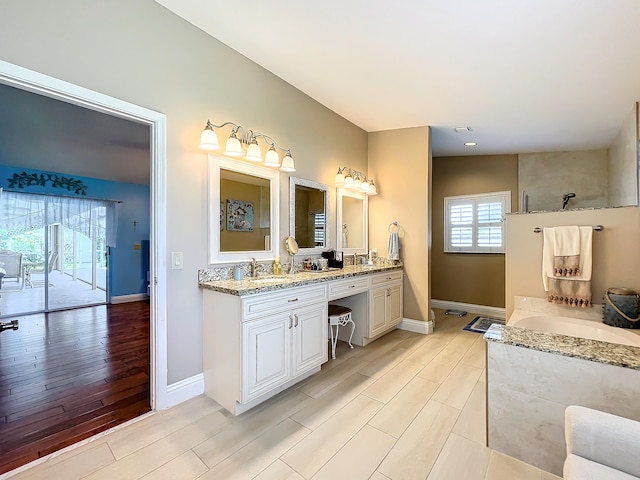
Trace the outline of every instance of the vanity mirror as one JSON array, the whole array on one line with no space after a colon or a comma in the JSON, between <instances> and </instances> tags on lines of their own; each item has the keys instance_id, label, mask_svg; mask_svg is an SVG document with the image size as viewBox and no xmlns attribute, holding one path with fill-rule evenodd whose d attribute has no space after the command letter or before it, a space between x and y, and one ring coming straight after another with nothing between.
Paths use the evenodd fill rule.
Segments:
<instances>
[{"instance_id":1,"label":"vanity mirror","mask_svg":"<svg viewBox=\"0 0 640 480\"><path fill-rule=\"evenodd\" d=\"M271 259L280 252L277 239L279 233L279 173L274 170L209 154L209 263L226 263L242 261Z\"/></svg>"},{"instance_id":2,"label":"vanity mirror","mask_svg":"<svg viewBox=\"0 0 640 480\"><path fill-rule=\"evenodd\" d=\"M337 193L337 249L347 253L359 253L368 251L368 195L341 188L337 188Z\"/></svg>"},{"instance_id":3,"label":"vanity mirror","mask_svg":"<svg viewBox=\"0 0 640 480\"><path fill-rule=\"evenodd\" d=\"M294 177L290 177L290 236L296 238L301 254L309 254L320 253L328 247L329 203L329 189L327 185L312 181Z\"/></svg>"}]
</instances>

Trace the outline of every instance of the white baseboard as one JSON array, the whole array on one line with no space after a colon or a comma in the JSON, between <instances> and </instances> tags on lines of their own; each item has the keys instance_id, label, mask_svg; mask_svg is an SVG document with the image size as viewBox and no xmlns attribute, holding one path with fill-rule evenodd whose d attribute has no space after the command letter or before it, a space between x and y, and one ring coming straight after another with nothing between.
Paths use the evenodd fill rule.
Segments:
<instances>
[{"instance_id":1,"label":"white baseboard","mask_svg":"<svg viewBox=\"0 0 640 480\"><path fill-rule=\"evenodd\" d=\"M134 294L117 296L111 296L111 304L116 304L132 302L139 301L148 300L149 296L143 292L138 294Z\"/></svg>"},{"instance_id":2,"label":"white baseboard","mask_svg":"<svg viewBox=\"0 0 640 480\"><path fill-rule=\"evenodd\" d=\"M174 406L204 393L204 375L201 373L191 377L172 384L167 386L167 408Z\"/></svg>"},{"instance_id":3,"label":"white baseboard","mask_svg":"<svg viewBox=\"0 0 640 480\"><path fill-rule=\"evenodd\" d=\"M433 333L434 327L434 321L422 321L404 318L403 318L402 322L396 328L400 329L422 334L427 335Z\"/></svg>"},{"instance_id":4,"label":"white baseboard","mask_svg":"<svg viewBox=\"0 0 640 480\"><path fill-rule=\"evenodd\" d=\"M472 312L480 315L484 315L504 319L506 315L506 311L505 308L471 304L449 301L431 299L431 308L447 309L460 310Z\"/></svg>"}]
</instances>

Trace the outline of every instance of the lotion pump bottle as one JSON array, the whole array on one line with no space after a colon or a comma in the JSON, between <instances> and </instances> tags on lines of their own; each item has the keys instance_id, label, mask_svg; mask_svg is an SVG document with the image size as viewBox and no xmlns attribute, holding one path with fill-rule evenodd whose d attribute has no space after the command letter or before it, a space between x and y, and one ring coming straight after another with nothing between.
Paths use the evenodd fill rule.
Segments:
<instances>
[{"instance_id":1,"label":"lotion pump bottle","mask_svg":"<svg viewBox=\"0 0 640 480\"><path fill-rule=\"evenodd\" d=\"M273 274L276 275L282 275L282 267L279 256L276 256L273 263Z\"/></svg>"}]
</instances>

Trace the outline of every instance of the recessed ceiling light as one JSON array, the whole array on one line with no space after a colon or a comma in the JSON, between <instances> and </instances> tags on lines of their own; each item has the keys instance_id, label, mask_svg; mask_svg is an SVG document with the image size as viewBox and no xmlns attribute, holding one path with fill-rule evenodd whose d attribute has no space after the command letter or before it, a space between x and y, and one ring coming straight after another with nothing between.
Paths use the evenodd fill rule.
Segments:
<instances>
[{"instance_id":1,"label":"recessed ceiling light","mask_svg":"<svg viewBox=\"0 0 640 480\"><path fill-rule=\"evenodd\" d=\"M456 133L461 133L470 132L471 130L471 128L467 126L463 127L455 127L454 129Z\"/></svg>"},{"instance_id":2,"label":"recessed ceiling light","mask_svg":"<svg viewBox=\"0 0 640 480\"><path fill-rule=\"evenodd\" d=\"M475 146L478 144L475 142L465 142L464 145L467 146Z\"/></svg>"}]
</instances>

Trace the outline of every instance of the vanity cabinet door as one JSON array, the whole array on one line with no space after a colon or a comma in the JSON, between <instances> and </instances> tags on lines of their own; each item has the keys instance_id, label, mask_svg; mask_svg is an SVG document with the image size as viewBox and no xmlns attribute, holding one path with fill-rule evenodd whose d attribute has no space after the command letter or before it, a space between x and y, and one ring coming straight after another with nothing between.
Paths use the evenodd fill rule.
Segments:
<instances>
[{"instance_id":1,"label":"vanity cabinet door","mask_svg":"<svg viewBox=\"0 0 640 480\"><path fill-rule=\"evenodd\" d=\"M284 313L243 324L243 380L242 403L246 402L286 382L291 376L291 330L293 326L293 317L289 314Z\"/></svg>"},{"instance_id":2,"label":"vanity cabinet door","mask_svg":"<svg viewBox=\"0 0 640 480\"><path fill-rule=\"evenodd\" d=\"M328 350L327 346L328 338L328 311L327 302L306 307L294 310L292 314L294 319L294 328L292 329L293 339L293 356L294 354L293 373L294 377L304 372L322 364L328 360Z\"/></svg>"},{"instance_id":3,"label":"vanity cabinet door","mask_svg":"<svg viewBox=\"0 0 640 480\"><path fill-rule=\"evenodd\" d=\"M387 305L387 318L388 316L387 324L389 327L394 326L401 322L403 318L403 292L402 283L392 285L388 288Z\"/></svg>"},{"instance_id":4,"label":"vanity cabinet door","mask_svg":"<svg viewBox=\"0 0 640 480\"><path fill-rule=\"evenodd\" d=\"M387 287L380 287L382 288L371 289L369 295L369 327L368 336L371 338L386 330L387 326Z\"/></svg>"}]
</instances>

